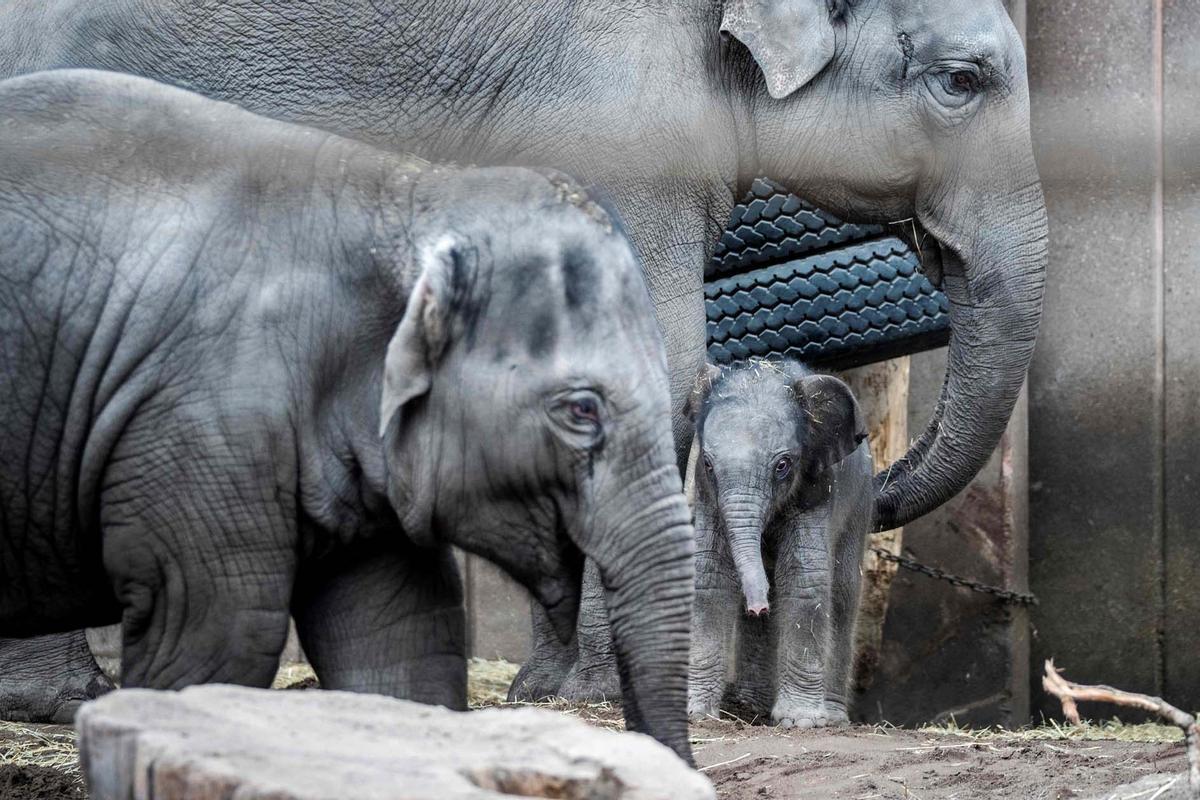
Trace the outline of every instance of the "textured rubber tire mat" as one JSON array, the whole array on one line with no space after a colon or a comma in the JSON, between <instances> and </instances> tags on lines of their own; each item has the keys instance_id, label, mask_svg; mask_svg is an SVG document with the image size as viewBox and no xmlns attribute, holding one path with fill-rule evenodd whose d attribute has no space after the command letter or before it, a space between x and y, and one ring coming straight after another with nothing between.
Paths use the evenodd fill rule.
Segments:
<instances>
[{"instance_id":1,"label":"textured rubber tire mat","mask_svg":"<svg viewBox=\"0 0 1200 800\"><path fill-rule=\"evenodd\" d=\"M908 245L881 226L846 223L816 208L767 179L757 179L748 197L736 207L705 275L709 359L720 364L756 357L789 356L828 368L845 368L944 346L950 335L949 302L920 271L918 258Z\"/></svg>"}]
</instances>

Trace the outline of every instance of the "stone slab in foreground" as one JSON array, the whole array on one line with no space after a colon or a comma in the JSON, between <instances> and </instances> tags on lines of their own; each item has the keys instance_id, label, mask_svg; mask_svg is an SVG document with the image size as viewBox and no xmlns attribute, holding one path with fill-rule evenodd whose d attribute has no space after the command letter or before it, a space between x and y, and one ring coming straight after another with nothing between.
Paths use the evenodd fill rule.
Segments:
<instances>
[{"instance_id":1,"label":"stone slab in foreground","mask_svg":"<svg viewBox=\"0 0 1200 800\"><path fill-rule=\"evenodd\" d=\"M121 690L84 705L76 720L82 764L93 800L165 800L235 798L239 800L319 800L347 798L358 800L477 800L511 797L550 797L571 800L710 800L716 796L708 780L691 770L668 749L646 736L598 729L552 711L529 708L487 710L464 713L384 697L328 691L270 691L227 686L199 686L176 692Z\"/></svg>"}]
</instances>

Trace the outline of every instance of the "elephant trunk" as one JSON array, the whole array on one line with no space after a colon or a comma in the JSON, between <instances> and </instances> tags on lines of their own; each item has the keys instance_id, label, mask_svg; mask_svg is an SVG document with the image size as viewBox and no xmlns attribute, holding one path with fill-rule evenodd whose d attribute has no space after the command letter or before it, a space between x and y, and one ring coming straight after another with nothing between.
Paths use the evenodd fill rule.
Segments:
<instances>
[{"instance_id":1,"label":"elephant trunk","mask_svg":"<svg viewBox=\"0 0 1200 800\"><path fill-rule=\"evenodd\" d=\"M762 553L762 536L769 502L767 498L748 494L723 493L718 501L728 536L728 542L734 563L737 568L746 603L746 612L751 616L758 617L769 612L769 586Z\"/></svg>"},{"instance_id":2,"label":"elephant trunk","mask_svg":"<svg viewBox=\"0 0 1200 800\"><path fill-rule=\"evenodd\" d=\"M962 490L984 465L1001 438L1019 394L1032 357L1040 320L1047 253L1047 224L1044 200L1030 155L1026 169L1013 168L1015 174L1033 177L1023 183L994 190L932 191L931 195L939 198L937 207L919 214L922 225L940 241L942 253L942 287L950 302L952 331L945 382L934 415L926 431L901 460L877 477L876 530L897 528L932 510Z\"/></svg>"},{"instance_id":3,"label":"elephant trunk","mask_svg":"<svg viewBox=\"0 0 1200 800\"><path fill-rule=\"evenodd\" d=\"M668 746L689 764L694 765L688 736L687 717L687 676L694 577L695 544L690 512L684 497L670 441L664 440L659 468L632 481L618 480L613 482L618 488L601 502L605 508L619 509L620 521L602 533L603 547L587 549L598 565L603 584L620 678L626 728L648 734Z\"/></svg>"}]
</instances>

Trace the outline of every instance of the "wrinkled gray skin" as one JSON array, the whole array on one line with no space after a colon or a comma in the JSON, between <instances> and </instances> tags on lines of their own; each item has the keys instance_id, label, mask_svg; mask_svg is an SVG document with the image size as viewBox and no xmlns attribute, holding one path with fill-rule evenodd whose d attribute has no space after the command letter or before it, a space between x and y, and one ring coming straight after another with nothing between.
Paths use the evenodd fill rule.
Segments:
<instances>
[{"instance_id":1,"label":"wrinkled gray skin","mask_svg":"<svg viewBox=\"0 0 1200 800\"><path fill-rule=\"evenodd\" d=\"M704 357L703 269L735 201L754 177L765 173L833 212L862 221L914 220L899 231L918 240L924 263L949 296L954 329L946 386L927 430L878 487L876 527L894 528L939 505L967 484L999 440L1029 363L1041 309L1047 222L1029 135L1028 94L1023 47L999 0L382 0L5 0L0 0L0 75L65 65L106 67L171 81L278 118L301 121L443 162L553 165L603 189L628 223L668 347L678 461L685 459L692 431L681 409ZM540 619L535 654L515 687L517 697L612 695L616 687L599 584L588 580L577 647L561 648Z\"/></svg>"},{"instance_id":2,"label":"wrinkled gray skin","mask_svg":"<svg viewBox=\"0 0 1200 800\"><path fill-rule=\"evenodd\" d=\"M665 353L635 254L612 216L559 174L511 168L447 170L122 74L64 70L0 82L0 509L0 634L19 637L122 621L124 685L169 688L211 681L267 686L274 675L291 613L322 685L465 708L464 608L451 543L495 561L533 593L564 640L574 631L584 554L599 566L617 649L627 721L690 759L685 709L694 537L674 455Z\"/></svg>"},{"instance_id":3,"label":"wrinkled gray skin","mask_svg":"<svg viewBox=\"0 0 1200 800\"><path fill-rule=\"evenodd\" d=\"M695 518L697 541L697 581L689 685L689 714L694 717L715 716L726 689L730 651L736 650L736 678L730 695L737 706L786 727L818 727L848 723L847 706L855 622L861 587L860 565L873 511L872 460L861 414L849 387L834 377L813 374L793 362L754 362L741 368L702 372L695 394L699 458L695 471Z\"/></svg>"}]
</instances>

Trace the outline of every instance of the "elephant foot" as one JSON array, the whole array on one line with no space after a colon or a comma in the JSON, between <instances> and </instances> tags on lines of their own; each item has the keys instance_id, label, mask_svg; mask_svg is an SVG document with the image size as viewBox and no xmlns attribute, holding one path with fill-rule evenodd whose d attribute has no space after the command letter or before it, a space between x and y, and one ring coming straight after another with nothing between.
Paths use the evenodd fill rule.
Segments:
<instances>
[{"instance_id":1,"label":"elephant foot","mask_svg":"<svg viewBox=\"0 0 1200 800\"><path fill-rule=\"evenodd\" d=\"M71 724L81 704L113 690L114 686L99 668L88 647L83 630L24 639L0 639L0 719L23 722Z\"/></svg>"},{"instance_id":2,"label":"elephant foot","mask_svg":"<svg viewBox=\"0 0 1200 800\"><path fill-rule=\"evenodd\" d=\"M574 641L564 645L551 635L535 638L534 649L529 658L522 666L510 687L506 702L538 702L559 696L563 685L574 666L576 649Z\"/></svg>"},{"instance_id":3,"label":"elephant foot","mask_svg":"<svg viewBox=\"0 0 1200 800\"><path fill-rule=\"evenodd\" d=\"M720 704L717 700L711 699L705 699L690 696L687 707L689 722L696 723L711 719L719 719L720 715Z\"/></svg>"},{"instance_id":4,"label":"elephant foot","mask_svg":"<svg viewBox=\"0 0 1200 800\"><path fill-rule=\"evenodd\" d=\"M619 677L615 663L601 663L594 666L583 667L576 665L561 686L559 694L562 698L574 703L588 703L619 702L622 695Z\"/></svg>"},{"instance_id":5,"label":"elephant foot","mask_svg":"<svg viewBox=\"0 0 1200 800\"><path fill-rule=\"evenodd\" d=\"M508 703L531 702L538 702L559 696L561 687L570 668L556 664L536 661L532 658L521 667L510 686L507 697Z\"/></svg>"},{"instance_id":6,"label":"elephant foot","mask_svg":"<svg viewBox=\"0 0 1200 800\"><path fill-rule=\"evenodd\" d=\"M771 712L772 723L784 728L808 729L829 727L833 722L828 709L823 701L790 700L780 699L776 703Z\"/></svg>"},{"instance_id":7,"label":"elephant foot","mask_svg":"<svg viewBox=\"0 0 1200 800\"><path fill-rule=\"evenodd\" d=\"M829 721L828 727L846 727L850 725L850 721L847 709L844 703L828 700L825 701L825 714Z\"/></svg>"}]
</instances>

